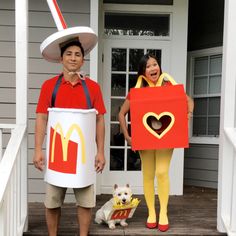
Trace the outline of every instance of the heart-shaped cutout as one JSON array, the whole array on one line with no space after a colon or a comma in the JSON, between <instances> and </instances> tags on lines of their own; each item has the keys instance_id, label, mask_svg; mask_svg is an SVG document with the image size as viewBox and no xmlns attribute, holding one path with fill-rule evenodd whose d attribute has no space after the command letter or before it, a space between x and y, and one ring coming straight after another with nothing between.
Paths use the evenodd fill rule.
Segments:
<instances>
[{"instance_id":1,"label":"heart-shaped cutout","mask_svg":"<svg viewBox=\"0 0 236 236\"><path fill-rule=\"evenodd\" d=\"M161 139L172 127L175 121L175 118L173 114L169 112L163 112L159 114L159 115L153 112L147 112L143 117L143 123L146 129L152 134L159 139Z\"/></svg>"}]
</instances>

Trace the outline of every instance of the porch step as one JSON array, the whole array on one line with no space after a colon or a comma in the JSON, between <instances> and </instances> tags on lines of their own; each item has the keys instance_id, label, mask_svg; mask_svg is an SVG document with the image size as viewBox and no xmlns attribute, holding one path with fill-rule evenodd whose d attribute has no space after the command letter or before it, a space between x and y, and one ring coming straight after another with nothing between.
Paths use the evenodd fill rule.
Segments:
<instances>
[{"instance_id":1,"label":"porch step","mask_svg":"<svg viewBox=\"0 0 236 236\"><path fill-rule=\"evenodd\" d=\"M161 232L156 229L151 230L144 227L147 215L147 210L143 196L133 196L140 198L141 202L132 218L127 220L129 226L124 228L118 225L115 230L110 230L107 225L99 225L92 222L90 229L90 236L104 236L108 235L113 236L123 236L146 235L150 236L155 235L170 235L187 236L196 235L194 236L227 235L218 232L216 228L217 204L217 191L213 189L192 187L185 187L183 196L170 196L169 207L169 213L170 229L166 232ZM44 214L44 207L42 203L29 203L29 231L23 234L26 236L43 236L47 235L46 224ZM75 236L77 228L75 204L65 204L62 210L62 214L58 236ZM97 197L97 205L93 212L93 218L94 220L94 215L97 209L107 201L111 197L108 195L101 195ZM157 211L158 209L158 201L157 203Z\"/></svg>"}]
</instances>

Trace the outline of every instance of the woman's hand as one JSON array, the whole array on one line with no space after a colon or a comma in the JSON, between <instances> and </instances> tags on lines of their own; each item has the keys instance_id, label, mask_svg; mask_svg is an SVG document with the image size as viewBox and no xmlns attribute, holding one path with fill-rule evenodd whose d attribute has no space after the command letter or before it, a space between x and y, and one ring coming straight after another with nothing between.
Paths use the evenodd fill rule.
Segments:
<instances>
[{"instance_id":1,"label":"woman's hand","mask_svg":"<svg viewBox=\"0 0 236 236\"><path fill-rule=\"evenodd\" d=\"M188 117L188 121L189 120L193 117L194 103L193 99L187 95L187 103L188 115L187 113Z\"/></svg>"},{"instance_id":2,"label":"woman's hand","mask_svg":"<svg viewBox=\"0 0 236 236\"><path fill-rule=\"evenodd\" d=\"M193 116L193 112L188 112L188 120L190 120Z\"/></svg>"},{"instance_id":3,"label":"woman's hand","mask_svg":"<svg viewBox=\"0 0 236 236\"><path fill-rule=\"evenodd\" d=\"M129 146L130 145L131 147L131 137L129 136L125 138Z\"/></svg>"}]
</instances>

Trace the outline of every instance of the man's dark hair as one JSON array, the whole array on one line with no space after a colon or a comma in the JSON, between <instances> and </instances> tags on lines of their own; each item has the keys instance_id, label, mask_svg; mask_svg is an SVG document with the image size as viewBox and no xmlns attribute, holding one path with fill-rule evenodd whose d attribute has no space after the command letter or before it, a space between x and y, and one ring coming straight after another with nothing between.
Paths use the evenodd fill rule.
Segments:
<instances>
[{"instance_id":1,"label":"man's dark hair","mask_svg":"<svg viewBox=\"0 0 236 236\"><path fill-rule=\"evenodd\" d=\"M81 52L84 58L84 50L82 46L82 45L78 39L76 40L71 40L67 41L64 43L63 43L60 45L61 49L61 57L62 57L66 49L71 46L78 46L81 50Z\"/></svg>"}]
</instances>

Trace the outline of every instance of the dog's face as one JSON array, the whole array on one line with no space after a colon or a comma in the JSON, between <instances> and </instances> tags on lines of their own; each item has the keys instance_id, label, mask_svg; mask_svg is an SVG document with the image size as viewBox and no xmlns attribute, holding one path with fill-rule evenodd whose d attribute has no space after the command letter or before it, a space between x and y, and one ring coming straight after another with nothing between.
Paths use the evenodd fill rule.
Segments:
<instances>
[{"instance_id":1,"label":"dog's face","mask_svg":"<svg viewBox=\"0 0 236 236\"><path fill-rule=\"evenodd\" d=\"M117 204L123 204L121 205L129 204L131 201L132 197L132 193L131 189L128 184L125 186L123 186L121 187L115 184L114 187L113 197L115 198Z\"/></svg>"}]
</instances>

